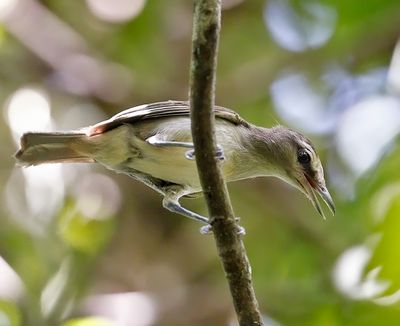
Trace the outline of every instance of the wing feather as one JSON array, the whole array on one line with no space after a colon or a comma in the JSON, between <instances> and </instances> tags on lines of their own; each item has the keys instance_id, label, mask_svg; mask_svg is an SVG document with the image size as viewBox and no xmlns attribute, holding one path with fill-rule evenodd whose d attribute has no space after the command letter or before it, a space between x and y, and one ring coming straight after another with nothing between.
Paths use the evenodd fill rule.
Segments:
<instances>
[{"instance_id":1,"label":"wing feather","mask_svg":"<svg viewBox=\"0 0 400 326\"><path fill-rule=\"evenodd\" d=\"M167 101L154 103L137 106L123 111L119 113L107 120L101 122L89 128L88 134L91 136L102 133L106 131L111 130L123 124L129 124L150 119L174 117L179 116L189 116L190 112L189 103L184 101L175 101L171 100ZM215 106L214 111L216 117L226 120L236 125L242 125L248 127L249 123L242 118L235 112L229 109L219 106Z\"/></svg>"}]
</instances>

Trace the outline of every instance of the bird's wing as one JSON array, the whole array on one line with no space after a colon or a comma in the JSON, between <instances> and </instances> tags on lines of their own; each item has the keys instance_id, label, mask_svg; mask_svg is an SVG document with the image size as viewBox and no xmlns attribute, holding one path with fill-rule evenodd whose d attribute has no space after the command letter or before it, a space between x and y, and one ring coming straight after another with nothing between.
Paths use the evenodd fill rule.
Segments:
<instances>
[{"instance_id":1,"label":"bird's wing","mask_svg":"<svg viewBox=\"0 0 400 326\"><path fill-rule=\"evenodd\" d=\"M89 128L89 135L96 135L115 128L123 124L127 124L150 119L184 116L189 116L190 112L189 103L184 101L166 101L142 105L125 110L119 113L107 120L101 122ZM218 106L214 107L215 116L228 121L236 125L250 126L249 124L235 112L229 109Z\"/></svg>"}]
</instances>

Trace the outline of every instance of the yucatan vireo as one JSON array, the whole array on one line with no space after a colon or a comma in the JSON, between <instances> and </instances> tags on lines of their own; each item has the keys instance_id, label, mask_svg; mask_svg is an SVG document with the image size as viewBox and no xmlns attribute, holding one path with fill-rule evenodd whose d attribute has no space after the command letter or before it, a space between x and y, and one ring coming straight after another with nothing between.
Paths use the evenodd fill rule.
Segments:
<instances>
[{"instance_id":1,"label":"yucatan vireo","mask_svg":"<svg viewBox=\"0 0 400 326\"><path fill-rule=\"evenodd\" d=\"M179 200L184 196L193 197L202 191L198 176L191 134L189 102L177 101L166 101L133 107L97 124L77 130L62 132L27 132L21 138L21 149L15 154L19 165L28 166L49 163L97 162L114 171L126 174L142 182L163 195L163 206L171 211L207 224L203 231L210 230L209 219L181 206ZM250 124L233 111L219 106L215 106L215 127L217 146L216 158L220 161L224 177L227 182L261 176L276 176L298 189L308 197L320 215L325 217L315 194L319 194L334 214L335 210L333 201L326 187L323 170L320 160L311 142L304 135L281 126L265 128Z\"/></svg>"}]
</instances>

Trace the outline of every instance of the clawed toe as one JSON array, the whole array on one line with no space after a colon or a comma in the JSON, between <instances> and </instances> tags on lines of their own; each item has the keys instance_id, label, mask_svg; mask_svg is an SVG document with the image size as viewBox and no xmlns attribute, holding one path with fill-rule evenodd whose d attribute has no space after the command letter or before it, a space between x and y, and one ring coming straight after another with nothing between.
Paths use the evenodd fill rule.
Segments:
<instances>
[{"instance_id":1,"label":"clawed toe","mask_svg":"<svg viewBox=\"0 0 400 326\"><path fill-rule=\"evenodd\" d=\"M225 157L224 152L221 146L217 145L217 149L215 154L215 158L221 161L225 160ZM194 160L195 158L195 152L193 148L185 153L185 157L189 160Z\"/></svg>"},{"instance_id":2,"label":"clawed toe","mask_svg":"<svg viewBox=\"0 0 400 326\"><path fill-rule=\"evenodd\" d=\"M242 236L246 235L246 231L245 228L239 225L237 225L237 234Z\"/></svg>"},{"instance_id":3,"label":"clawed toe","mask_svg":"<svg viewBox=\"0 0 400 326\"><path fill-rule=\"evenodd\" d=\"M200 228L200 233L204 235L208 235L212 234L212 225L210 224L208 224Z\"/></svg>"},{"instance_id":4,"label":"clawed toe","mask_svg":"<svg viewBox=\"0 0 400 326\"><path fill-rule=\"evenodd\" d=\"M224 152L222 148L218 146L218 148L217 148L215 157L219 160L221 161L225 160L225 157Z\"/></svg>"},{"instance_id":5,"label":"clawed toe","mask_svg":"<svg viewBox=\"0 0 400 326\"><path fill-rule=\"evenodd\" d=\"M209 235L213 233L212 229L212 225L210 224L208 224L200 228L200 233L204 235ZM241 236L246 234L246 232L245 228L239 225L237 225L236 228L237 228L236 233ZM235 218L236 221L241 218Z\"/></svg>"},{"instance_id":6,"label":"clawed toe","mask_svg":"<svg viewBox=\"0 0 400 326\"><path fill-rule=\"evenodd\" d=\"M187 151L185 154L186 159L190 160L194 160L195 158L195 152L192 148L192 150Z\"/></svg>"}]
</instances>

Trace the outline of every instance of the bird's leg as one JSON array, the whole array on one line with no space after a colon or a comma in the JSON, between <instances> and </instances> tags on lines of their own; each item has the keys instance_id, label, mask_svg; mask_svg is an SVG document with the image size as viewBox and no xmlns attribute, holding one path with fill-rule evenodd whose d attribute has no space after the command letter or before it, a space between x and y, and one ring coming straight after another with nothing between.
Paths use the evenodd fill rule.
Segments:
<instances>
[{"instance_id":1,"label":"bird's leg","mask_svg":"<svg viewBox=\"0 0 400 326\"><path fill-rule=\"evenodd\" d=\"M146 143L147 142L152 145L160 147L176 147L191 148L191 150L190 150L185 153L185 157L190 160L194 160L195 158L194 143L190 142L168 141L157 138L157 134L146 139ZM223 150L221 146L217 144L217 148L215 156L218 160L224 160L225 158Z\"/></svg>"},{"instance_id":2,"label":"bird's leg","mask_svg":"<svg viewBox=\"0 0 400 326\"><path fill-rule=\"evenodd\" d=\"M194 146L192 142L186 142L172 141L168 141L160 139L157 135L155 135L146 139L146 142L152 145L159 147L177 147L190 148L194 148Z\"/></svg>"},{"instance_id":3,"label":"bird's leg","mask_svg":"<svg viewBox=\"0 0 400 326\"><path fill-rule=\"evenodd\" d=\"M182 215L197 221L204 223L209 224L209 219L206 217L191 211L181 206L179 202L180 198L188 194L187 190L183 188L173 187L169 187L164 193L163 203L163 207L167 209L172 212Z\"/></svg>"},{"instance_id":4,"label":"bird's leg","mask_svg":"<svg viewBox=\"0 0 400 326\"><path fill-rule=\"evenodd\" d=\"M180 198L188 194L188 192L184 188L170 187L164 193L163 203L163 207L170 211L184 216L203 223L206 223L206 225L200 228L200 234L212 234L212 226L209 222L209 218L206 217L191 211L181 206L179 202ZM245 235L246 233L245 229L238 225L237 233L240 235ZM235 218L236 223L240 218Z\"/></svg>"}]
</instances>

